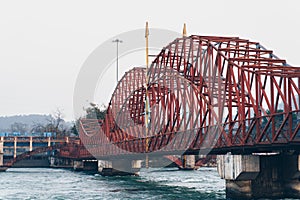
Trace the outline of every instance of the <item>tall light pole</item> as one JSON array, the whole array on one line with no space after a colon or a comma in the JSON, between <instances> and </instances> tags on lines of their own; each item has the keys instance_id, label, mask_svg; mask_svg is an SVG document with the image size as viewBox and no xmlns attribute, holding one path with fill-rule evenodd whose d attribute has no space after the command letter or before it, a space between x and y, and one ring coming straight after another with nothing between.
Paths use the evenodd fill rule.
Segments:
<instances>
[{"instance_id":1,"label":"tall light pole","mask_svg":"<svg viewBox=\"0 0 300 200\"><path fill-rule=\"evenodd\" d=\"M111 42L116 43L117 49L117 54L116 69L116 80L118 84L118 53L119 49L118 51L119 47L119 43L122 43L123 41L119 39L116 39Z\"/></svg>"}]
</instances>

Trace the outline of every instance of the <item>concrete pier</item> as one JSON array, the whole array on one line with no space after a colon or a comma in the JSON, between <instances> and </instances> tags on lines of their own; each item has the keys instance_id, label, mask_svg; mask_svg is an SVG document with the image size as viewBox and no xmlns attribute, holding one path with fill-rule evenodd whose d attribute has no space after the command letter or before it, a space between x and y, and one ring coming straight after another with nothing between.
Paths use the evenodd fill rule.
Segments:
<instances>
[{"instance_id":1,"label":"concrete pier","mask_svg":"<svg viewBox=\"0 0 300 200\"><path fill-rule=\"evenodd\" d=\"M5 172L7 169L7 167L3 166L4 162L4 157L3 159L4 155L4 138L2 137L0 137L0 172Z\"/></svg>"},{"instance_id":2,"label":"concrete pier","mask_svg":"<svg viewBox=\"0 0 300 200\"><path fill-rule=\"evenodd\" d=\"M50 157L50 167L57 168L63 168L72 169L76 171L97 171L98 169L98 161L96 160L75 160L68 158L54 157Z\"/></svg>"},{"instance_id":3,"label":"concrete pier","mask_svg":"<svg viewBox=\"0 0 300 200\"><path fill-rule=\"evenodd\" d=\"M113 176L117 175L121 176L134 175L139 175L139 173L141 166L142 160L133 160L119 159L117 160L99 160L98 163L98 170L101 175L106 176Z\"/></svg>"},{"instance_id":4,"label":"concrete pier","mask_svg":"<svg viewBox=\"0 0 300 200\"><path fill-rule=\"evenodd\" d=\"M61 158L52 156L49 158L50 162L50 167L57 168L64 168L73 169L74 167L74 165L73 160L64 158Z\"/></svg>"},{"instance_id":5,"label":"concrete pier","mask_svg":"<svg viewBox=\"0 0 300 200\"><path fill-rule=\"evenodd\" d=\"M98 161L96 160L74 160L73 163L73 169L77 171L98 171Z\"/></svg>"},{"instance_id":6,"label":"concrete pier","mask_svg":"<svg viewBox=\"0 0 300 200\"><path fill-rule=\"evenodd\" d=\"M4 150L4 138L2 137L0 137L0 166L3 166L3 162Z\"/></svg>"},{"instance_id":7,"label":"concrete pier","mask_svg":"<svg viewBox=\"0 0 300 200\"><path fill-rule=\"evenodd\" d=\"M231 199L276 198L300 198L300 171L299 162L300 160L298 155L290 155L286 154L270 155L266 154L254 155L230 155L220 155L217 157L218 171L221 177L226 180L226 196Z\"/></svg>"},{"instance_id":8,"label":"concrete pier","mask_svg":"<svg viewBox=\"0 0 300 200\"><path fill-rule=\"evenodd\" d=\"M192 170L196 169L195 166L195 155L183 155L182 158L182 167L179 169L186 170Z\"/></svg>"},{"instance_id":9,"label":"concrete pier","mask_svg":"<svg viewBox=\"0 0 300 200\"><path fill-rule=\"evenodd\" d=\"M16 158L17 154L17 139L18 141L17 137L14 137L14 147L13 154L13 158Z\"/></svg>"}]
</instances>

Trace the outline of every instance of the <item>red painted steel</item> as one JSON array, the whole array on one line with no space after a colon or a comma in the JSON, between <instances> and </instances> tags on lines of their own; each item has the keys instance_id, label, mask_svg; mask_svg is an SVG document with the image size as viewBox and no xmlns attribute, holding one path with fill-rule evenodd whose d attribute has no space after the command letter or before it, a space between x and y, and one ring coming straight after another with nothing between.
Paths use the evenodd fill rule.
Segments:
<instances>
[{"instance_id":1,"label":"red painted steel","mask_svg":"<svg viewBox=\"0 0 300 200\"><path fill-rule=\"evenodd\" d=\"M223 153L233 148L241 149L247 147L252 147L257 149L261 146L281 145L283 147L300 141L300 113L299 109L300 105L300 68L289 66L286 61L275 56L272 51L264 48L260 43L234 37L198 36L194 35L189 37L177 38L162 50L152 63L148 72L149 80L145 85L145 68L134 68L125 74L119 83L112 96L104 121L82 119L80 127L80 136L87 149L94 155L98 157L125 155L136 153L146 153L145 120L145 115L148 114L150 118L148 125L149 152L158 152L164 154L180 151L196 152L200 149L213 149ZM145 113L146 86L148 90L148 97L150 104L149 113Z\"/></svg>"},{"instance_id":2,"label":"red painted steel","mask_svg":"<svg viewBox=\"0 0 300 200\"><path fill-rule=\"evenodd\" d=\"M179 157L171 155L165 155L167 156L163 156L168 159L177 165L178 167L182 169L183 167L183 163L181 157L180 159L180 155Z\"/></svg>"}]
</instances>

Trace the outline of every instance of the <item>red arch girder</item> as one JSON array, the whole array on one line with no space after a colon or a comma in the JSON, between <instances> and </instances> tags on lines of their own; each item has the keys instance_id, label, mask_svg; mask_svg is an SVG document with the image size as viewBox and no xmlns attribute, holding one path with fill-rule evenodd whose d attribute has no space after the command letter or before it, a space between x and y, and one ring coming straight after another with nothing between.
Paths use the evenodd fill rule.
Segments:
<instances>
[{"instance_id":1,"label":"red arch girder","mask_svg":"<svg viewBox=\"0 0 300 200\"><path fill-rule=\"evenodd\" d=\"M195 87L191 86L190 82L184 79L170 76L169 78L169 83L166 83L165 79L162 79L148 88L150 105L150 118L153 119L149 125L149 130L148 136L154 136L168 132L185 132L185 130L195 129L200 128L195 126L197 124L205 124L205 120L197 123L193 122L205 119L198 116L203 116L209 112L207 105L208 103L203 94L201 100ZM136 128L137 126L135 118L131 114L132 110L136 110L132 105L131 100L135 97L145 98L145 89L142 88L140 91L134 91L132 95L128 99L127 103L124 104L116 120L120 126L125 125L119 130L134 137L128 138L127 136L127 140L131 140L137 138L141 138L145 137L145 127L139 127L140 132ZM155 150L163 148L168 143L163 143L159 142L154 138L155 142L150 142L151 144L149 148L151 150ZM119 138L119 140L115 140L116 143L122 142L122 138ZM168 142L172 139L174 135L169 135L172 137L168 137ZM160 147L154 148L158 142ZM143 120L145 115L143 115L139 120ZM141 102L140 98L137 102ZM141 112L145 112L143 108ZM202 113L198 112L202 110ZM139 94L143 93L143 95Z\"/></svg>"},{"instance_id":2,"label":"red arch girder","mask_svg":"<svg viewBox=\"0 0 300 200\"><path fill-rule=\"evenodd\" d=\"M222 38L195 36L187 38L178 39L162 50L159 57L153 62L155 66L152 69L152 77L156 77L168 70L165 69L175 69L186 78L203 87L209 88L211 97L216 98L223 96L221 92L214 87L222 85L226 92L224 107L224 111L228 113L225 121L221 123L225 129L229 123L232 128L234 123L242 128L243 135L242 136L231 128L228 133L221 135L221 140L225 140L226 145L238 144L245 145L247 141L246 127L252 125L251 119L255 113L257 121L262 114L267 116L266 110L270 110L269 115L277 115L279 110L278 102L284 102L285 107L282 113L288 113L292 110L287 107L293 104L295 108L299 108L299 102L296 102L296 97L299 93L298 86L299 68L287 67L285 61L277 58L273 55L271 51L265 49L258 43L248 41L236 38ZM258 136L254 136L257 142L260 143L261 137L265 135L257 125ZM278 84L285 79L286 85L294 86L289 88L290 92L287 91L288 87ZM270 89L267 93L265 88L269 80ZM272 142L275 142L277 138L273 129L273 135ZM199 74L204 75L202 80ZM243 136L242 140L236 141ZM226 140L226 135L230 136ZM287 103L288 98L291 102ZM150 83L151 81L151 72L150 74ZM202 84L197 83L202 81ZM270 100L271 95L273 99Z\"/></svg>"},{"instance_id":3,"label":"red arch girder","mask_svg":"<svg viewBox=\"0 0 300 200\"><path fill-rule=\"evenodd\" d=\"M124 133L120 130L119 126L116 122L117 116L126 100L131 96L133 91L137 91L145 85L145 73L146 73L144 68L138 68L136 67L131 70L125 74L118 84L118 85L113 94L110 102L104 123L106 126L104 131L106 135L110 140L111 141L115 142L119 139L118 138L122 140L125 139L130 139L133 138L129 135ZM134 104L136 105L140 107L141 107L141 104Z\"/></svg>"},{"instance_id":4,"label":"red arch girder","mask_svg":"<svg viewBox=\"0 0 300 200\"><path fill-rule=\"evenodd\" d=\"M184 131L166 129L160 134L150 135L149 149L156 150L170 142L174 135L182 135L180 142L172 140L174 144L171 150L177 150L187 145L189 149L198 149L203 145L209 129L208 125L216 128L210 136L211 145L217 140L214 148L280 143L287 143L293 141L298 141L300 125L296 119L299 113L300 73L299 68L287 66L286 61L276 57L271 50L267 50L257 42L253 42L235 37L191 36L177 39L164 48L153 62L149 70L149 80L148 87L150 95L156 95L159 90L151 85L160 85L157 80L166 80L166 77L179 76L184 78L195 88L199 95L203 94L209 102L207 109L216 109L215 113L211 112L199 115L200 121L192 120L194 124L189 125L198 129L189 129L188 125ZM119 137L118 143L126 149L132 149L136 152L144 152L144 138L126 138ZM159 96L161 103L165 102L165 108L175 103L166 95ZM161 118L174 116L167 113L157 111ZM134 95L131 104L136 106L137 102ZM158 96L152 96L152 106ZM178 123L185 123L181 117ZM219 132L218 139L214 132ZM176 105L181 103L177 99ZM204 120L205 124L198 124ZM124 131L117 133L123 135ZM141 114L142 109L138 110Z\"/></svg>"},{"instance_id":5,"label":"red arch girder","mask_svg":"<svg viewBox=\"0 0 300 200\"><path fill-rule=\"evenodd\" d=\"M80 124L79 129L80 137L83 143L88 150L94 155L98 155L100 151L97 147L102 145L103 146L108 145L112 142L115 142L119 137L122 140L132 139L131 136L121 131L117 124L115 119L126 99L131 95L132 91L137 90L143 86L145 82L145 69L136 67L131 70L125 74L119 82L113 94L107 109L106 115L104 120L100 122L96 119L84 119L80 120Z\"/></svg>"},{"instance_id":6,"label":"red arch girder","mask_svg":"<svg viewBox=\"0 0 300 200\"><path fill-rule=\"evenodd\" d=\"M193 96L191 91L195 92L195 88L191 89L190 83L185 81L184 83L177 81L176 87L184 90L178 91L180 90L175 91L174 87L174 82L171 81L171 85L166 84L164 80L163 86L160 86L157 84L149 86L149 95L151 108L150 109L153 116L157 118L157 122L161 118L167 113L167 117L165 117L163 123L159 125L161 131L155 131L156 128L158 124L153 124L154 126L149 126L152 131L150 142L150 150L152 151L160 149L166 145L166 139L167 137L169 142L174 136L174 134L167 136L163 142L160 135L170 131L177 132L183 132L186 128L181 128L186 126L191 126L192 122L191 118L187 118L192 115L186 114L178 117L180 107L183 107L183 111L189 110L189 113L196 113L201 108L198 106L203 106L202 110L206 112L206 107L207 102L196 103L200 101L197 98L196 92ZM132 115L126 116L133 124L129 128L125 127L118 128L123 135L128 135L132 136L125 139L127 141L132 140L137 140L142 141L138 139L145 136L145 127L142 127L139 135L137 130L134 126L136 125L132 119ZM130 113L132 111L131 102L132 97L140 97L144 98L145 95L140 95L140 92L134 91L132 95L128 97L129 105L124 104L120 110L119 115L116 120L119 125L126 124L128 122L120 117L124 117L123 113ZM93 120L82 120L83 124L83 129L81 132L86 130L93 133L92 135L99 131L99 124L96 120L93 124ZM121 143L124 137L120 138L113 137L114 143L117 144ZM144 152L145 148L145 142L138 145L142 147L137 152ZM131 151L137 151L126 146L118 145L121 148L126 148L126 150ZM154 105L160 103L162 107L154 107ZM179 99L185 103L180 105L179 104ZM125 112L124 108L129 109L129 112ZM181 118L184 123L183 124L179 123ZM193 101L190 101L191 97L194 97ZM94 131L90 127L96 127ZM155 139L156 134L161 134L156 138ZM96 136L90 139L96 140ZM116 129L111 131L111 132L115 133ZM141 91L146 92L142 87ZM189 99L187 106L185 104ZM179 129L179 125L183 126ZM161 115L162 116L158 116L157 113ZM92 141L89 143L94 144ZM170 88L166 88L167 85ZM177 98L175 94L175 93L177 93ZM110 111L108 108L108 114ZM197 121L198 118L195 117ZM173 123L176 121L178 123Z\"/></svg>"}]
</instances>

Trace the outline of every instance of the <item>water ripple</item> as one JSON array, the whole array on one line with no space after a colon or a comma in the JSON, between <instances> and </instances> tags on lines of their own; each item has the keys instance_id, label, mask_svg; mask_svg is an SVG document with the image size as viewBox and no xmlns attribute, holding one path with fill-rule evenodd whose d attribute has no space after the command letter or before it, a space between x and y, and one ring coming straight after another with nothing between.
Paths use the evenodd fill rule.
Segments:
<instances>
[{"instance_id":1,"label":"water ripple","mask_svg":"<svg viewBox=\"0 0 300 200\"><path fill-rule=\"evenodd\" d=\"M176 169L143 169L139 177L103 177L97 174L90 174L75 172L69 170L42 168L13 168L5 172L0 174L0 199L29 199L27 200L42 199L64 200L73 199L101 199L105 200L118 199L165 199L169 200L178 199L225 199L225 185L224 180L221 180L214 168L202 168L196 171L180 171Z\"/></svg>"}]
</instances>

